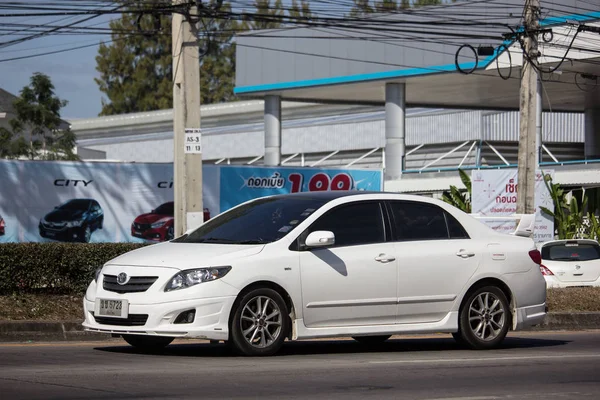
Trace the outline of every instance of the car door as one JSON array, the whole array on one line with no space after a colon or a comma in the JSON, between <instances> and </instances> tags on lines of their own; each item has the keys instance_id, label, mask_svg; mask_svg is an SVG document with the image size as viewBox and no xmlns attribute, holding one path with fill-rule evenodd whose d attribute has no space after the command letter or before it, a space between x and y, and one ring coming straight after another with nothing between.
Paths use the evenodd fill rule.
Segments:
<instances>
[{"instance_id":1,"label":"car door","mask_svg":"<svg viewBox=\"0 0 600 400\"><path fill-rule=\"evenodd\" d=\"M481 257L481 253L475 240L470 238L465 230L452 215L435 204L412 201L389 201L388 205L392 219L395 252L398 261L398 298L397 323L422 323L439 321L449 312L454 302L478 267Z\"/></svg>"},{"instance_id":2,"label":"car door","mask_svg":"<svg viewBox=\"0 0 600 400\"><path fill-rule=\"evenodd\" d=\"M395 323L397 286L397 272L393 244L385 241L390 227L384 219L384 204L378 201L360 201L339 206L327 212L312 224L301 236L305 237L311 232L319 230L334 232L335 244L331 247L316 249L309 249L300 252L300 261L304 322L307 327L326 327L360 325L391 324Z\"/></svg>"}]
</instances>

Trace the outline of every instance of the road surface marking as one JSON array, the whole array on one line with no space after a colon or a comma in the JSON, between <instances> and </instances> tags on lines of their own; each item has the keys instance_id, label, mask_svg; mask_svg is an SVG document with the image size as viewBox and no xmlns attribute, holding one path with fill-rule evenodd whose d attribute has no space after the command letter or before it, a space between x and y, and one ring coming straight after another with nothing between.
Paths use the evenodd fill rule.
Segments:
<instances>
[{"instance_id":1,"label":"road surface marking","mask_svg":"<svg viewBox=\"0 0 600 400\"><path fill-rule=\"evenodd\" d=\"M467 362L490 361L507 361L530 360L564 359L571 358L600 358L600 354L576 354L572 355L564 355L542 356L524 356L502 357L476 358L464 358L442 359L429 359L407 360L372 361L370 361L370 364L399 364L422 363L455 362Z\"/></svg>"}]
</instances>

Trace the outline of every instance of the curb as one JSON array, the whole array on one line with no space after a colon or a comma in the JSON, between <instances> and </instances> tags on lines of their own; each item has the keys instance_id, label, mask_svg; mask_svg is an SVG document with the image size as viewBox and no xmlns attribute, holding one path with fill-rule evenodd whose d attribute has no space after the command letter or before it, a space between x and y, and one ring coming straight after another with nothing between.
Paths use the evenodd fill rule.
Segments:
<instances>
[{"instance_id":1,"label":"curb","mask_svg":"<svg viewBox=\"0 0 600 400\"><path fill-rule=\"evenodd\" d=\"M84 331L80 321L61 321L57 322L43 321L0 321L0 342L17 342L40 341L71 341L94 340L104 340L112 338L110 334L91 332Z\"/></svg>"},{"instance_id":2,"label":"curb","mask_svg":"<svg viewBox=\"0 0 600 400\"><path fill-rule=\"evenodd\" d=\"M42 321L0 321L0 342L21 342L44 341L85 341L108 340L112 338L111 334L107 334L94 332L85 332L80 321L60 321L56 322ZM581 313L551 313L547 314L542 324L526 329L529 331L546 331L600 329L600 312L583 312Z\"/></svg>"},{"instance_id":3,"label":"curb","mask_svg":"<svg viewBox=\"0 0 600 400\"><path fill-rule=\"evenodd\" d=\"M544 320L540 325L529 328L528 330L534 331L553 330L575 330L596 329L600 329L600 312L580 312L578 313L549 313L546 315Z\"/></svg>"}]
</instances>

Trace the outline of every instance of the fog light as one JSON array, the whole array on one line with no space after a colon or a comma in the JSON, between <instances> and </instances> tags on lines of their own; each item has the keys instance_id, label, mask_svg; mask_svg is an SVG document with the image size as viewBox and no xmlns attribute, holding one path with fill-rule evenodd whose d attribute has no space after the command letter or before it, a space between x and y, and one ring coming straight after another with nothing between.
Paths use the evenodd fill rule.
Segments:
<instances>
[{"instance_id":1,"label":"fog light","mask_svg":"<svg viewBox=\"0 0 600 400\"><path fill-rule=\"evenodd\" d=\"M195 316L195 310L188 310L179 314L174 323L177 324L186 324L194 322Z\"/></svg>"}]
</instances>

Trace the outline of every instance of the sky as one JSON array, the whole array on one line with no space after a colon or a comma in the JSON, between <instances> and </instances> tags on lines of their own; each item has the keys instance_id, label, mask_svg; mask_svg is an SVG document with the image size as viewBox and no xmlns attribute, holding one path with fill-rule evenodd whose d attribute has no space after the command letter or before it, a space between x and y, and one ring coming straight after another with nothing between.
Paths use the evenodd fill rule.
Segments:
<instances>
[{"instance_id":1,"label":"sky","mask_svg":"<svg viewBox=\"0 0 600 400\"><path fill-rule=\"evenodd\" d=\"M102 94L93 78L100 76L97 71L95 58L98 51L98 44L103 40L109 39L108 35L57 35L39 38L8 47L1 47L2 43L9 41L21 36L10 35L0 32L0 87L17 96L23 87L29 85L29 80L35 72L41 72L47 74L53 82L57 96L69 102L67 106L61 110L61 117L66 120L97 117L101 110L101 102ZM55 21L61 17L40 17L36 18L28 17L0 18L0 25L5 22L36 24L43 24ZM11 58L70 48L89 44L93 47L85 48L57 54L11 61L4 61ZM83 24L88 25L108 26L109 16L102 16ZM67 24L82 18L80 15L71 18L62 20L58 24Z\"/></svg>"},{"instance_id":2,"label":"sky","mask_svg":"<svg viewBox=\"0 0 600 400\"><path fill-rule=\"evenodd\" d=\"M49 75L55 87L55 92L58 97L69 102L61 111L61 118L68 120L97 117L101 110L102 95L94 79L100 76L96 69L96 58L99 43L103 40L110 40L110 35L55 35L38 38L11 46L2 46L5 42L22 37L25 32L20 35L10 35L5 31L0 30L0 87L16 96L28 84L31 77L36 71ZM0 17L0 28L6 23L15 23L65 25L86 18L80 16L24 17ZM81 46L92 45L91 47L50 55L11 61L6 59ZM118 17L118 15L103 15L81 24L83 26L107 27L110 20ZM20 0L35 5L44 5L45 0ZM283 5L288 5L292 0L285 0ZM0 14L12 11L0 9ZM107 8L112 3L107 2ZM0 0L0 4L6 0Z\"/></svg>"}]
</instances>

